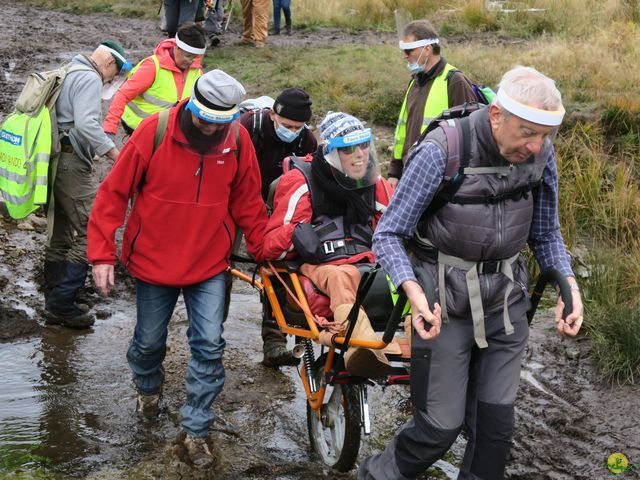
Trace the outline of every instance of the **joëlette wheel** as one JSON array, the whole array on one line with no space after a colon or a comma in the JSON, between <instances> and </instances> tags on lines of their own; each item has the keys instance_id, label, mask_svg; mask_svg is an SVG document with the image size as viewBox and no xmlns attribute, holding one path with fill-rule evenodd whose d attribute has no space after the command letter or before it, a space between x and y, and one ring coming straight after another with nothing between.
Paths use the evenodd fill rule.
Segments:
<instances>
[{"instance_id":1,"label":"jo\u00eblette wheel","mask_svg":"<svg viewBox=\"0 0 640 480\"><path fill-rule=\"evenodd\" d=\"M327 386L320 417L307 403L307 424L310 441L313 451L318 454L323 462L334 469L343 472L350 471L354 466L359 452L361 433L361 421L359 396L361 385L349 384L342 385L336 384L332 386ZM323 354L314 365L314 375L319 386L325 357Z\"/></svg>"}]
</instances>

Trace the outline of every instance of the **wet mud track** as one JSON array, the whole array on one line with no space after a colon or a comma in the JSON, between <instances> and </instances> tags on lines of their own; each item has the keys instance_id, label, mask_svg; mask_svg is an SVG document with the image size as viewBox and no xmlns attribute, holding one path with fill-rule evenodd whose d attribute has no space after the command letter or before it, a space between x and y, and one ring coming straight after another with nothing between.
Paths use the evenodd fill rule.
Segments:
<instances>
[{"instance_id":1,"label":"wet mud track","mask_svg":"<svg viewBox=\"0 0 640 480\"><path fill-rule=\"evenodd\" d=\"M115 294L108 299L101 299L89 284L82 295L99 317L93 329L82 333L42 325L40 284L45 225L43 217L33 216L23 223L0 219L0 479L20 471L39 471L46 478L137 479L282 479L355 478L354 472L342 475L331 472L309 452L304 399L296 370L290 367L278 372L261 367L260 306L257 293L243 283L235 283L230 317L224 328L228 347L225 354L226 384L214 407L217 418L212 433L219 459L216 468L203 471L189 467L173 441L178 429L178 411L184 398L184 376L188 352L184 304L180 304L171 322L162 413L156 421L140 421L134 414L135 397L124 355L134 326L135 308L132 284L119 269ZM640 392L637 386L611 387L599 379L591 358L589 340L571 341L557 337L547 311L535 320L527 352L516 410L516 432L506 478L515 479L610 479L605 460L613 452L623 452L633 464L640 465ZM81 16L44 10L5 0L0 0L2 41L0 47L0 117L7 114L29 71L54 67L79 52L88 52L107 37L121 41L135 60L147 55L161 38L155 22L138 19L115 19L102 15ZM370 389L373 433L363 441L359 458L383 447L410 412L407 391L400 387ZM273 44L314 45L354 41L354 36L331 30L273 39ZM455 478L465 443L460 437L450 458L422 478ZM96 164L97 174L104 177L110 166L104 159ZM365 34L357 38L371 43L384 41L383 36ZM640 478L636 469L616 478ZM233 43L233 36L223 41Z\"/></svg>"}]
</instances>

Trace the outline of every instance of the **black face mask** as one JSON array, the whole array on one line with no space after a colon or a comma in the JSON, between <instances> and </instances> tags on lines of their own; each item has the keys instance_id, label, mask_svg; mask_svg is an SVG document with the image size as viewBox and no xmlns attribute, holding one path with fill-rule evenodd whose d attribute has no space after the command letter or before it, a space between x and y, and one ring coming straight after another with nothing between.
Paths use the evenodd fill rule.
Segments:
<instances>
[{"instance_id":1,"label":"black face mask","mask_svg":"<svg viewBox=\"0 0 640 480\"><path fill-rule=\"evenodd\" d=\"M210 135L205 134L197 128L194 124L191 116L191 112L183 108L180 113L179 121L179 125L187 140L190 146L200 154L205 154L219 146L223 142L227 135L229 126L219 130Z\"/></svg>"}]
</instances>

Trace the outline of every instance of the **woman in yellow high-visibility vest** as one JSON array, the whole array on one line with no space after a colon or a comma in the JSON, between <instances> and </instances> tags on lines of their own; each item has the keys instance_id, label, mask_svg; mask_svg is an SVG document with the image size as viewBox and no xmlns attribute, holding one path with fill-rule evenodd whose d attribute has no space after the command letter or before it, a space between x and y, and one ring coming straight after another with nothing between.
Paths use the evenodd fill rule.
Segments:
<instances>
[{"instance_id":1,"label":"woman in yellow high-visibility vest","mask_svg":"<svg viewBox=\"0 0 640 480\"><path fill-rule=\"evenodd\" d=\"M195 82L202 74L201 60L206 50L206 34L203 28L195 24L187 24L179 29L175 38L165 40L158 44L153 55L144 59L133 69L125 83L120 87L111 104L104 123L104 132L115 135L120 119L126 132L131 134L143 119L161 111L170 108L182 100L189 97Z\"/></svg>"}]
</instances>

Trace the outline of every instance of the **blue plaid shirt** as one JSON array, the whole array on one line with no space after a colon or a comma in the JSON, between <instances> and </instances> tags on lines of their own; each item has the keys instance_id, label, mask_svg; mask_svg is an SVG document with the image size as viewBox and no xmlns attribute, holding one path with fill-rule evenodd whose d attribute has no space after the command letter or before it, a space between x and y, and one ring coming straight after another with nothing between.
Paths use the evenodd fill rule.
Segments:
<instances>
[{"instance_id":1,"label":"blue plaid shirt","mask_svg":"<svg viewBox=\"0 0 640 480\"><path fill-rule=\"evenodd\" d=\"M403 174L402 179L376 229L373 239L373 250L377 260L389 275L396 287L408 280L416 280L410 261L406 253L403 242L411 238L415 231L420 217L432 200L443 178L446 164L445 153L433 143L425 142L416 148ZM552 267L556 268L566 276L573 276L569 257L566 251L560 229L557 206L558 200L558 182L555 156L552 150L544 170L539 192L535 199L533 217L528 242L542 270Z\"/></svg>"}]
</instances>

